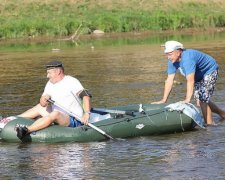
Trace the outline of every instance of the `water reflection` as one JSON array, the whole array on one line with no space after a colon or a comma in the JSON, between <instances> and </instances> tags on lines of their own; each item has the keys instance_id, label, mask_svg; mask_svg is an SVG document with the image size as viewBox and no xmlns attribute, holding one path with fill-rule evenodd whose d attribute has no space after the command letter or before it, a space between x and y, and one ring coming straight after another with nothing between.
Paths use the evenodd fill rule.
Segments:
<instances>
[{"instance_id":1,"label":"water reflection","mask_svg":"<svg viewBox=\"0 0 225 180\"><path fill-rule=\"evenodd\" d=\"M92 167L96 165L94 162L95 156L99 152L105 147L105 143L103 141L102 143L82 144L59 144L55 145L45 144L31 144L9 145L7 149L5 148L1 148L1 161L6 162L3 169L2 167L0 173L6 177L15 177L12 179L30 179L32 176L32 179L41 178L60 177L64 179L69 179L73 177L77 179L83 177L84 173L89 171ZM88 178L94 178L91 174ZM13 172L17 172L16 174Z\"/></svg>"},{"instance_id":2,"label":"water reflection","mask_svg":"<svg viewBox=\"0 0 225 180\"><path fill-rule=\"evenodd\" d=\"M183 31L177 32L177 31L165 33L166 32L153 32L131 33L124 33L104 34L104 36L93 36L89 35L80 37L80 38L77 42L67 41L60 41L56 39L52 39L48 38L44 39L36 39L32 41L31 39L19 40L13 40L9 41L1 40L0 43L0 50L3 51L26 51L24 52L36 50L42 51L48 49L52 50L57 49L66 49L84 47L88 48L95 47L99 48L104 47L115 47L127 45L135 45L160 44L168 40L175 39L184 43L192 42L192 44L202 42L206 42L205 44L216 42L220 41L225 38L225 32L220 32L198 31L194 30L194 31L185 32Z\"/></svg>"}]
</instances>

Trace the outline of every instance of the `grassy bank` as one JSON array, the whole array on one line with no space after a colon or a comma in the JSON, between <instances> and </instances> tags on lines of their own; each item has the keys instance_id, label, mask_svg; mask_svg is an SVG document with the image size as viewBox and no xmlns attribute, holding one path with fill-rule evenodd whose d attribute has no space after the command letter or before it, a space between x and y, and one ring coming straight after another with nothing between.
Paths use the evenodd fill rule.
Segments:
<instances>
[{"instance_id":1,"label":"grassy bank","mask_svg":"<svg viewBox=\"0 0 225 180\"><path fill-rule=\"evenodd\" d=\"M0 9L0 39L11 38L31 37L44 36L59 37L70 36L75 33L79 26L82 24L81 33L86 34L91 32L97 28L106 32L137 32L149 30L175 30L187 28L214 28L225 27L225 0L150 0L19 0L0 0L1 4Z\"/></svg>"}]
</instances>

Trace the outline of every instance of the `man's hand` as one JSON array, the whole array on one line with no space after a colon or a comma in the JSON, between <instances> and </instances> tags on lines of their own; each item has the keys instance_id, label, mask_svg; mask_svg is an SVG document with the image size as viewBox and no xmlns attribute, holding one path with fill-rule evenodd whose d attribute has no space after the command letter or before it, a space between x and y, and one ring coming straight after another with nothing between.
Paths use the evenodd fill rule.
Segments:
<instances>
[{"instance_id":1,"label":"man's hand","mask_svg":"<svg viewBox=\"0 0 225 180\"><path fill-rule=\"evenodd\" d=\"M160 101L153 102L150 104L162 104L166 102L164 100L160 100Z\"/></svg>"},{"instance_id":2,"label":"man's hand","mask_svg":"<svg viewBox=\"0 0 225 180\"><path fill-rule=\"evenodd\" d=\"M83 124L87 125L90 117L90 114L88 113L84 113L84 114L81 120Z\"/></svg>"},{"instance_id":3,"label":"man's hand","mask_svg":"<svg viewBox=\"0 0 225 180\"><path fill-rule=\"evenodd\" d=\"M165 82L164 92L163 97L160 101L153 102L150 104L161 104L166 103L170 93L172 89L173 84L175 76L175 74L169 74Z\"/></svg>"},{"instance_id":4,"label":"man's hand","mask_svg":"<svg viewBox=\"0 0 225 180\"><path fill-rule=\"evenodd\" d=\"M49 103L48 101L51 97L49 95L45 95L40 98L40 103L42 107L47 107Z\"/></svg>"}]
</instances>

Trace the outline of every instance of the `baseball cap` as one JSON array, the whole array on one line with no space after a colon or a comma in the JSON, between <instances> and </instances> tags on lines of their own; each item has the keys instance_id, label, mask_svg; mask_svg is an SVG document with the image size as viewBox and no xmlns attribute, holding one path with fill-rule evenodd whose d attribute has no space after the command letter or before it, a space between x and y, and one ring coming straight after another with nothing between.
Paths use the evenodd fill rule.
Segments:
<instances>
[{"instance_id":1,"label":"baseball cap","mask_svg":"<svg viewBox=\"0 0 225 180\"><path fill-rule=\"evenodd\" d=\"M182 45L180 42L176 41L167 41L164 45L165 49L164 52L167 53L171 52L178 49L184 49L183 43Z\"/></svg>"}]
</instances>

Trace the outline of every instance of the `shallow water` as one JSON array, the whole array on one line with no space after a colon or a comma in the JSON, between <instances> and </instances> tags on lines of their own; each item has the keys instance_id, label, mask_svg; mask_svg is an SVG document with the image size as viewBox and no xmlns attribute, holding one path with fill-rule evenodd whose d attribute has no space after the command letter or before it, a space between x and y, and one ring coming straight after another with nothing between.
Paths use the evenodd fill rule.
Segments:
<instances>
[{"instance_id":1,"label":"shallow water","mask_svg":"<svg viewBox=\"0 0 225 180\"><path fill-rule=\"evenodd\" d=\"M194 131L167 135L142 137L117 141L96 142L88 143L72 143L50 144L41 143L25 144L0 142L0 179L128 179L225 179L224 169L225 161L224 145L225 139L225 124L216 114L214 116L218 126L209 127L205 130L198 129ZM164 81L166 76L166 60L159 45L172 36L165 36L161 37L141 37L110 39L91 39L89 43L85 43L78 46L72 45L68 46L56 43L33 47L29 45L22 47L13 46L13 52L9 47L5 50L1 44L0 59L1 65L0 84L0 99L1 115L6 116L19 114L37 103L46 81L46 76L44 64L54 58L59 58L64 62L66 73L77 77L87 89L93 93L92 103L93 107L105 107L141 103L148 103L158 100L162 97ZM202 50L216 58L220 66L220 75L213 100L225 109L225 77L224 73L225 65L225 35L200 35L180 35L178 39L184 41L185 46ZM176 80L181 83L176 84L168 102L175 102L183 99L185 95L185 81L183 77L178 75Z\"/></svg>"}]
</instances>

